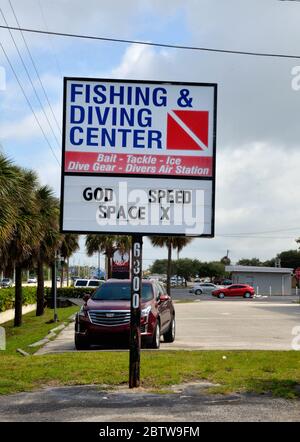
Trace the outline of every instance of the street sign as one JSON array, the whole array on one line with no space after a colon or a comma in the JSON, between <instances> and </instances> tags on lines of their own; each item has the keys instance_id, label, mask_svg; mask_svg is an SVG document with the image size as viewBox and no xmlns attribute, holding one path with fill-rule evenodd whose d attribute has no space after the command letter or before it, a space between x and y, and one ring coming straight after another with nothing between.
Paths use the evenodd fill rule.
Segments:
<instances>
[{"instance_id":1,"label":"street sign","mask_svg":"<svg viewBox=\"0 0 300 442\"><path fill-rule=\"evenodd\" d=\"M141 336L140 331L142 284L142 235L172 235L203 237L214 237L215 175L217 84L198 83L153 82L139 81L77 78L64 78L63 139L61 193L61 232L120 234L132 234L130 353L129 385L132 389L140 385L140 356Z\"/></svg>"},{"instance_id":2,"label":"street sign","mask_svg":"<svg viewBox=\"0 0 300 442\"><path fill-rule=\"evenodd\" d=\"M112 233L131 234L137 231L145 235L157 234L214 237L214 212L217 84L150 82L115 80L64 78L64 107L61 210L61 228L63 232L92 233Z\"/></svg>"}]
</instances>

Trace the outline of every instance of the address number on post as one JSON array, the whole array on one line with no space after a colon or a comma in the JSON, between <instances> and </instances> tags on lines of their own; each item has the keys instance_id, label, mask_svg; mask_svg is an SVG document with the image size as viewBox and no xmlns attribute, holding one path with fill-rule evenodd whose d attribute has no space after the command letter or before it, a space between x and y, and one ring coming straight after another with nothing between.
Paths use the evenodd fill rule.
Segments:
<instances>
[{"instance_id":1,"label":"address number on post","mask_svg":"<svg viewBox=\"0 0 300 442\"><path fill-rule=\"evenodd\" d=\"M140 243L134 243L133 250L133 271L134 275L133 280L133 292L134 290L133 297L133 308L138 308L140 303L140 297L139 293L140 289L140 280L139 275L141 271L141 259L140 261L141 253L141 247Z\"/></svg>"}]
</instances>

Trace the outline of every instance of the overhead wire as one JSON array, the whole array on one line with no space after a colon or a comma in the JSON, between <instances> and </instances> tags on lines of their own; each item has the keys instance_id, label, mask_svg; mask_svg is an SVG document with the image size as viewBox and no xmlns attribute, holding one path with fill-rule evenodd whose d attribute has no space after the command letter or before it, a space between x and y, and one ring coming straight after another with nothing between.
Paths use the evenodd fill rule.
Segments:
<instances>
[{"instance_id":1,"label":"overhead wire","mask_svg":"<svg viewBox=\"0 0 300 442\"><path fill-rule=\"evenodd\" d=\"M33 67L36 75L39 81L39 83L43 92L53 118L60 133L62 136L62 131L55 114L53 110L52 106L47 93L44 86L41 78L36 65L25 37L23 31L19 30L26 48ZM11 0L8 0L18 27L20 28L20 24L19 22Z\"/></svg>"},{"instance_id":2,"label":"overhead wire","mask_svg":"<svg viewBox=\"0 0 300 442\"><path fill-rule=\"evenodd\" d=\"M53 128L51 123L42 103L37 91L30 74L26 65L13 35L10 29L9 28L9 32L15 48L16 49L20 59L23 67L26 73L28 79L30 83L36 98L41 108L41 110L46 120L54 138L55 139L58 146L60 148L61 144L56 135ZM7 24L7 22L4 14L2 8L0 8L0 12L5 23Z\"/></svg>"},{"instance_id":3,"label":"overhead wire","mask_svg":"<svg viewBox=\"0 0 300 442\"><path fill-rule=\"evenodd\" d=\"M14 30L20 30L25 32L63 37L96 40L106 42L141 45L148 46L166 48L184 50L209 52L229 54L261 57L265 57L289 59L300 59L300 55L276 53L237 50L212 48L208 47L194 46L180 45L157 42L153 42L137 40L116 38L110 37L105 37L83 34L69 33L30 28L19 28L11 26L6 26L0 25L0 28Z\"/></svg>"},{"instance_id":4,"label":"overhead wire","mask_svg":"<svg viewBox=\"0 0 300 442\"><path fill-rule=\"evenodd\" d=\"M59 166L60 166L60 162L57 157L54 150L51 145L41 124L31 103L29 99L26 94L26 93L18 76L3 45L0 39L0 46L9 65L24 96L27 103L39 127L40 128L45 140L49 147L55 159Z\"/></svg>"}]
</instances>

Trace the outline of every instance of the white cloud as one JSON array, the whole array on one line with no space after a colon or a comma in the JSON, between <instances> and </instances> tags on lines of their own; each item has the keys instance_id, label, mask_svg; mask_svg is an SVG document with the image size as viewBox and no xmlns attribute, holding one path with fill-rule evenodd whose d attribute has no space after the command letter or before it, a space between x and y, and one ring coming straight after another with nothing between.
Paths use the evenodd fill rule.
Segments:
<instances>
[{"instance_id":1,"label":"white cloud","mask_svg":"<svg viewBox=\"0 0 300 442\"><path fill-rule=\"evenodd\" d=\"M41 130L33 113L29 111L30 112L18 120L10 121L6 121L0 124L0 139L5 140L13 138L16 140L20 139L25 140L29 138L33 139L40 138L42 134ZM53 131L55 134L60 144L60 135L57 128L52 114L49 107L44 106L43 110L35 110L35 115L42 126L45 134L55 146L57 144L54 140ZM62 111L60 102L52 107L54 113L59 123L61 120L61 115ZM45 114L47 115L50 125L46 119ZM53 129L51 131L50 124Z\"/></svg>"}]
</instances>

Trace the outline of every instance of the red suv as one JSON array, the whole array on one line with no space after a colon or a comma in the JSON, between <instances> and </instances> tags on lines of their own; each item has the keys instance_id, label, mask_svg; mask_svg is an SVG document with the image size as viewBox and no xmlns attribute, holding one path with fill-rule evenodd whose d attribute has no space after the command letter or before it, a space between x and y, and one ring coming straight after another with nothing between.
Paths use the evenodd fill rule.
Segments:
<instances>
[{"instance_id":1,"label":"red suv","mask_svg":"<svg viewBox=\"0 0 300 442\"><path fill-rule=\"evenodd\" d=\"M253 298L253 297L255 293L254 288L250 286L245 284L234 284L229 286L212 291L212 295L217 297L219 298L223 298L229 296L241 296L245 298Z\"/></svg>"},{"instance_id":2,"label":"red suv","mask_svg":"<svg viewBox=\"0 0 300 442\"><path fill-rule=\"evenodd\" d=\"M75 330L75 345L78 350L88 349L91 344L104 344L112 340L112 338L120 339L125 337L128 343L130 328L130 310L131 284L130 280L108 280L91 295L85 295L84 299L85 303L76 315ZM141 333L142 343L147 345L152 348L159 348L161 334L164 338L164 342L173 342L175 339L175 312L172 299L166 292L162 284L158 282L149 280L143 280L142 285L141 310Z\"/></svg>"}]
</instances>

